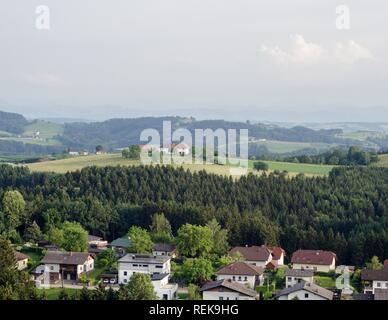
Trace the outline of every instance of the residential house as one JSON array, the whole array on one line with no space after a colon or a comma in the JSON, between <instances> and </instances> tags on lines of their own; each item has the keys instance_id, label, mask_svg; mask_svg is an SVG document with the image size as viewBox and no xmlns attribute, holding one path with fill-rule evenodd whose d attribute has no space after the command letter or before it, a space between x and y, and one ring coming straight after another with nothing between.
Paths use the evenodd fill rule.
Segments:
<instances>
[{"instance_id":1,"label":"residential house","mask_svg":"<svg viewBox=\"0 0 388 320\"><path fill-rule=\"evenodd\" d=\"M162 256L142 254L126 254L125 256L118 260L118 276L119 284L126 284L134 273L144 273L152 275L155 274L170 274L171 270L171 258L168 256Z\"/></svg>"},{"instance_id":2,"label":"residential house","mask_svg":"<svg viewBox=\"0 0 388 320\"><path fill-rule=\"evenodd\" d=\"M289 269L285 271L286 287L287 288L292 287L298 283L301 283L302 281L306 282L310 282L313 283L314 277L314 272L311 270L290 269Z\"/></svg>"},{"instance_id":3,"label":"residential house","mask_svg":"<svg viewBox=\"0 0 388 320\"><path fill-rule=\"evenodd\" d=\"M271 251L268 247L264 246L252 246L250 247L247 246L243 247L235 247L230 250L229 253L230 257L240 253L247 263L264 268L265 268L268 263L272 261L272 256Z\"/></svg>"},{"instance_id":4,"label":"residential house","mask_svg":"<svg viewBox=\"0 0 388 320\"><path fill-rule=\"evenodd\" d=\"M16 260L16 265L18 270L24 270L28 265L29 256L26 255L20 252L16 251L14 251L14 253Z\"/></svg>"},{"instance_id":5,"label":"residential house","mask_svg":"<svg viewBox=\"0 0 388 320\"><path fill-rule=\"evenodd\" d=\"M257 292L249 288L242 284L225 279L209 282L204 285L200 288L200 293L201 291L204 300L256 300L257 296Z\"/></svg>"},{"instance_id":6,"label":"residential house","mask_svg":"<svg viewBox=\"0 0 388 320\"><path fill-rule=\"evenodd\" d=\"M176 258L177 254L177 249L175 245L173 245L165 243L155 243L153 249L153 255L160 256L169 256L173 258Z\"/></svg>"},{"instance_id":7,"label":"residential house","mask_svg":"<svg viewBox=\"0 0 388 320\"><path fill-rule=\"evenodd\" d=\"M272 261L268 264L270 264L269 268L271 268L271 266L274 266L276 268L284 265L285 250L280 247L278 247L273 246L268 248L271 252L272 257Z\"/></svg>"},{"instance_id":8,"label":"residential house","mask_svg":"<svg viewBox=\"0 0 388 320\"><path fill-rule=\"evenodd\" d=\"M48 251L42 260L40 265L34 271L35 280L40 280L41 284L47 284L56 283L62 280L78 281L81 275L91 272L94 268L94 260L91 254L87 253L54 251Z\"/></svg>"},{"instance_id":9,"label":"residential house","mask_svg":"<svg viewBox=\"0 0 388 320\"><path fill-rule=\"evenodd\" d=\"M108 243L108 248L110 248L118 253L118 254L123 255L125 254L128 248L130 248L131 244L129 237L124 237L116 239L110 243Z\"/></svg>"},{"instance_id":10,"label":"residential house","mask_svg":"<svg viewBox=\"0 0 388 320\"><path fill-rule=\"evenodd\" d=\"M178 285L174 283L169 283L169 274L154 274L152 275L151 276L151 280L155 291L160 300L173 300L177 298Z\"/></svg>"},{"instance_id":11,"label":"residential house","mask_svg":"<svg viewBox=\"0 0 388 320\"><path fill-rule=\"evenodd\" d=\"M374 296L374 300L383 301L387 301L388 299L388 289L386 289L376 288L375 291Z\"/></svg>"},{"instance_id":12,"label":"residential house","mask_svg":"<svg viewBox=\"0 0 388 320\"><path fill-rule=\"evenodd\" d=\"M298 283L293 286L280 291L276 295L277 300L333 300L333 292L317 285L311 282L301 281L303 282Z\"/></svg>"},{"instance_id":13,"label":"residential house","mask_svg":"<svg viewBox=\"0 0 388 320\"><path fill-rule=\"evenodd\" d=\"M260 267L249 264L245 262L236 262L221 268L216 272L217 280L231 280L238 283L245 285L250 288L255 289L256 285L261 285L264 281L263 272L264 274L264 268Z\"/></svg>"},{"instance_id":14,"label":"residential house","mask_svg":"<svg viewBox=\"0 0 388 320\"><path fill-rule=\"evenodd\" d=\"M335 271L336 265L336 254L332 252L328 251L318 250L299 250L293 253L291 261L293 269L303 269L301 270L307 269L312 270L316 272L326 272Z\"/></svg>"},{"instance_id":15,"label":"residential house","mask_svg":"<svg viewBox=\"0 0 388 320\"><path fill-rule=\"evenodd\" d=\"M104 250L107 249L108 242L100 237L95 236L91 235L88 235L88 252L91 253L96 254L100 253Z\"/></svg>"},{"instance_id":16,"label":"residential house","mask_svg":"<svg viewBox=\"0 0 388 320\"><path fill-rule=\"evenodd\" d=\"M361 272L361 280L363 281L364 287L364 293L370 293L375 294L375 290L378 289L388 289L388 268L375 270L369 269L363 269Z\"/></svg>"}]
</instances>

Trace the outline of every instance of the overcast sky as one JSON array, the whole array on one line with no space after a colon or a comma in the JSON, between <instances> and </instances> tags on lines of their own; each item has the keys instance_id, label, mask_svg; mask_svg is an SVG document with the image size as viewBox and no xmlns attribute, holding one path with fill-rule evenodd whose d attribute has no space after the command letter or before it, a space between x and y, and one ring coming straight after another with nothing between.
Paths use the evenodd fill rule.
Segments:
<instances>
[{"instance_id":1,"label":"overcast sky","mask_svg":"<svg viewBox=\"0 0 388 320\"><path fill-rule=\"evenodd\" d=\"M190 115L200 118L218 118L242 120L301 121L388 121L388 46L387 41L388 2L380 0L350 0L346 2L350 10L350 30L338 30L336 26L336 8L343 1L325 0L115 0L38 0L2 0L0 8L0 110L21 112L30 117L70 117L96 119L150 115ZM43 4L50 8L50 30L39 30L35 28L36 7Z\"/></svg>"}]
</instances>

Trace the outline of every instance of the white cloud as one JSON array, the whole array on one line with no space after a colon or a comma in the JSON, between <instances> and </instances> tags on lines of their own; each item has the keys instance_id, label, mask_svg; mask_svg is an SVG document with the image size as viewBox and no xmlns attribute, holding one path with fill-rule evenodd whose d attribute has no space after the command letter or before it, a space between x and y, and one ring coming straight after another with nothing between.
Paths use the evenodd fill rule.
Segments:
<instances>
[{"instance_id":1,"label":"white cloud","mask_svg":"<svg viewBox=\"0 0 388 320\"><path fill-rule=\"evenodd\" d=\"M352 64L358 61L363 60L372 60L375 58L368 48L364 47L352 40L347 41L349 42L343 43L337 43L335 50L335 57L337 61L348 64Z\"/></svg>"},{"instance_id":2,"label":"white cloud","mask_svg":"<svg viewBox=\"0 0 388 320\"><path fill-rule=\"evenodd\" d=\"M370 60L374 59L373 55L369 49L359 44L352 40L343 43L339 41L334 49L325 49L322 45L306 41L302 35L291 35L291 48L288 50L284 50L277 46L271 46L261 45L261 52L267 55L277 62L284 65L295 64L313 64L320 63L324 61L346 64L352 64L362 60Z\"/></svg>"},{"instance_id":3,"label":"white cloud","mask_svg":"<svg viewBox=\"0 0 388 320\"><path fill-rule=\"evenodd\" d=\"M271 47L265 46L267 45L262 45L261 52L267 54L274 59L280 63L285 64L295 63L299 64L308 63L315 63L319 61L323 58L324 54L324 50L320 45L313 43L306 42L303 36L299 35L291 35L292 47L288 52L283 50L277 46Z\"/></svg>"},{"instance_id":4,"label":"white cloud","mask_svg":"<svg viewBox=\"0 0 388 320\"><path fill-rule=\"evenodd\" d=\"M32 74L23 74L22 76L23 80L33 85L40 86L54 87L61 86L65 83L64 82L63 78L58 75L50 73L34 73Z\"/></svg>"}]
</instances>

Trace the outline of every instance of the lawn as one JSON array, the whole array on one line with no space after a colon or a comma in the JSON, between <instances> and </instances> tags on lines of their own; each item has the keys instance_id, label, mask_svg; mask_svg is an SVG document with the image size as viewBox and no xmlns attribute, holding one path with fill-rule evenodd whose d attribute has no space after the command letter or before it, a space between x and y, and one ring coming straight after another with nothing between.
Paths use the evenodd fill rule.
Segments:
<instances>
[{"instance_id":1,"label":"lawn","mask_svg":"<svg viewBox=\"0 0 388 320\"><path fill-rule=\"evenodd\" d=\"M43 162L28 164L29 169L34 172L48 172L63 173L75 171L90 166L123 166L140 165L140 160L130 160L122 158L121 154L104 154L102 155L97 155L81 156L60 160ZM269 170L288 171L291 177L299 173L303 173L309 176L327 175L333 167L333 166L291 163L270 161L265 161L269 166ZM185 164L181 165L172 165L175 167L181 167L195 172L205 170L210 173L229 176L231 175L230 169L231 171L232 166L224 165L200 164ZM249 161L250 171L256 174L262 174L262 172L253 171L253 161Z\"/></svg>"},{"instance_id":2,"label":"lawn","mask_svg":"<svg viewBox=\"0 0 388 320\"><path fill-rule=\"evenodd\" d=\"M255 143L259 146L265 146L272 153L278 153L280 154L294 152L309 148L314 148L318 150L319 151L323 151L330 148L331 147L333 147L333 145L322 143L295 142L283 141L269 140L265 140L267 141L257 141L253 143Z\"/></svg>"},{"instance_id":3,"label":"lawn","mask_svg":"<svg viewBox=\"0 0 388 320\"><path fill-rule=\"evenodd\" d=\"M69 295L73 295L77 290L79 291L79 289L73 289L65 288L66 289L58 288L53 288L49 289L38 289L40 290L39 293L44 292L45 292L46 296L47 296L47 300L58 300L60 292L63 290L69 294Z\"/></svg>"},{"instance_id":4,"label":"lawn","mask_svg":"<svg viewBox=\"0 0 388 320\"><path fill-rule=\"evenodd\" d=\"M286 171L290 173L304 173L302 174L317 176L328 175L333 168L333 166L327 165L296 163L281 162L273 161L261 161L268 164L269 170L274 171L276 170L281 171ZM250 167L253 167L253 163L256 161L250 161Z\"/></svg>"},{"instance_id":5,"label":"lawn","mask_svg":"<svg viewBox=\"0 0 388 320\"><path fill-rule=\"evenodd\" d=\"M314 278L314 283L324 288L328 288L328 289L337 287L336 286L336 280L329 276L321 276L315 275Z\"/></svg>"},{"instance_id":6,"label":"lawn","mask_svg":"<svg viewBox=\"0 0 388 320\"><path fill-rule=\"evenodd\" d=\"M50 139L54 137L63 133L63 125L50 122L41 120L36 120L31 123L25 127L25 130L24 134L26 135L30 135L34 133L35 132L40 132L40 137L43 139Z\"/></svg>"}]
</instances>

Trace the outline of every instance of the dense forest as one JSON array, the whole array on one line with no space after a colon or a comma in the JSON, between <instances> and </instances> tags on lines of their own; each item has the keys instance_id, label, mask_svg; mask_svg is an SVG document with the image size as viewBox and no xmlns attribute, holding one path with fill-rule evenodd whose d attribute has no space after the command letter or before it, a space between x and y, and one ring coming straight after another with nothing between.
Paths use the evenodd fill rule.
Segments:
<instances>
[{"instance_id":1,"label":"dense forest","mask_svg":"<svg viewBox=\"0 0 388 320\"><path fill-rule=\"evenodd\" d=\"M174 233L185 223L203 225L215 217L221 225L229 230L229 244L234 245L257 244L280 244L289 254L300 248L335 250L341 263L361 265L375 254L382 259L388 257L388 168L335 168L328 177L306 178L301 175L291 179L282 174L274 174L259 176L249 175L236 180L203 172L196 173L167 167L110 167L102 168L90 167L77 172L64 174L30 173L28 169L2 165L0 169L0 199L6 190L19 190L27 203L25 216L14 237L16 241L34 221L44 232L67 220L78 222L93 234L105 236L110 240L125 234L130 226L137 225L146 228L150 225L152 215L163 212L170 222ZM0 213L0 233L4 222L4 214Z\"/></svg>"},{"instance_id":2,"label":"dense forest","mask_svg":"<svg viewBox=\"0 0 388 320\"><path fill-rule=\"evenodd\" d=\"M16 134L20 134L24 132L24 126L28 124L28 122L22 115L14 113L11 113L0 111L0 131L3 131Z\"/></svg>"}]
</instances>

